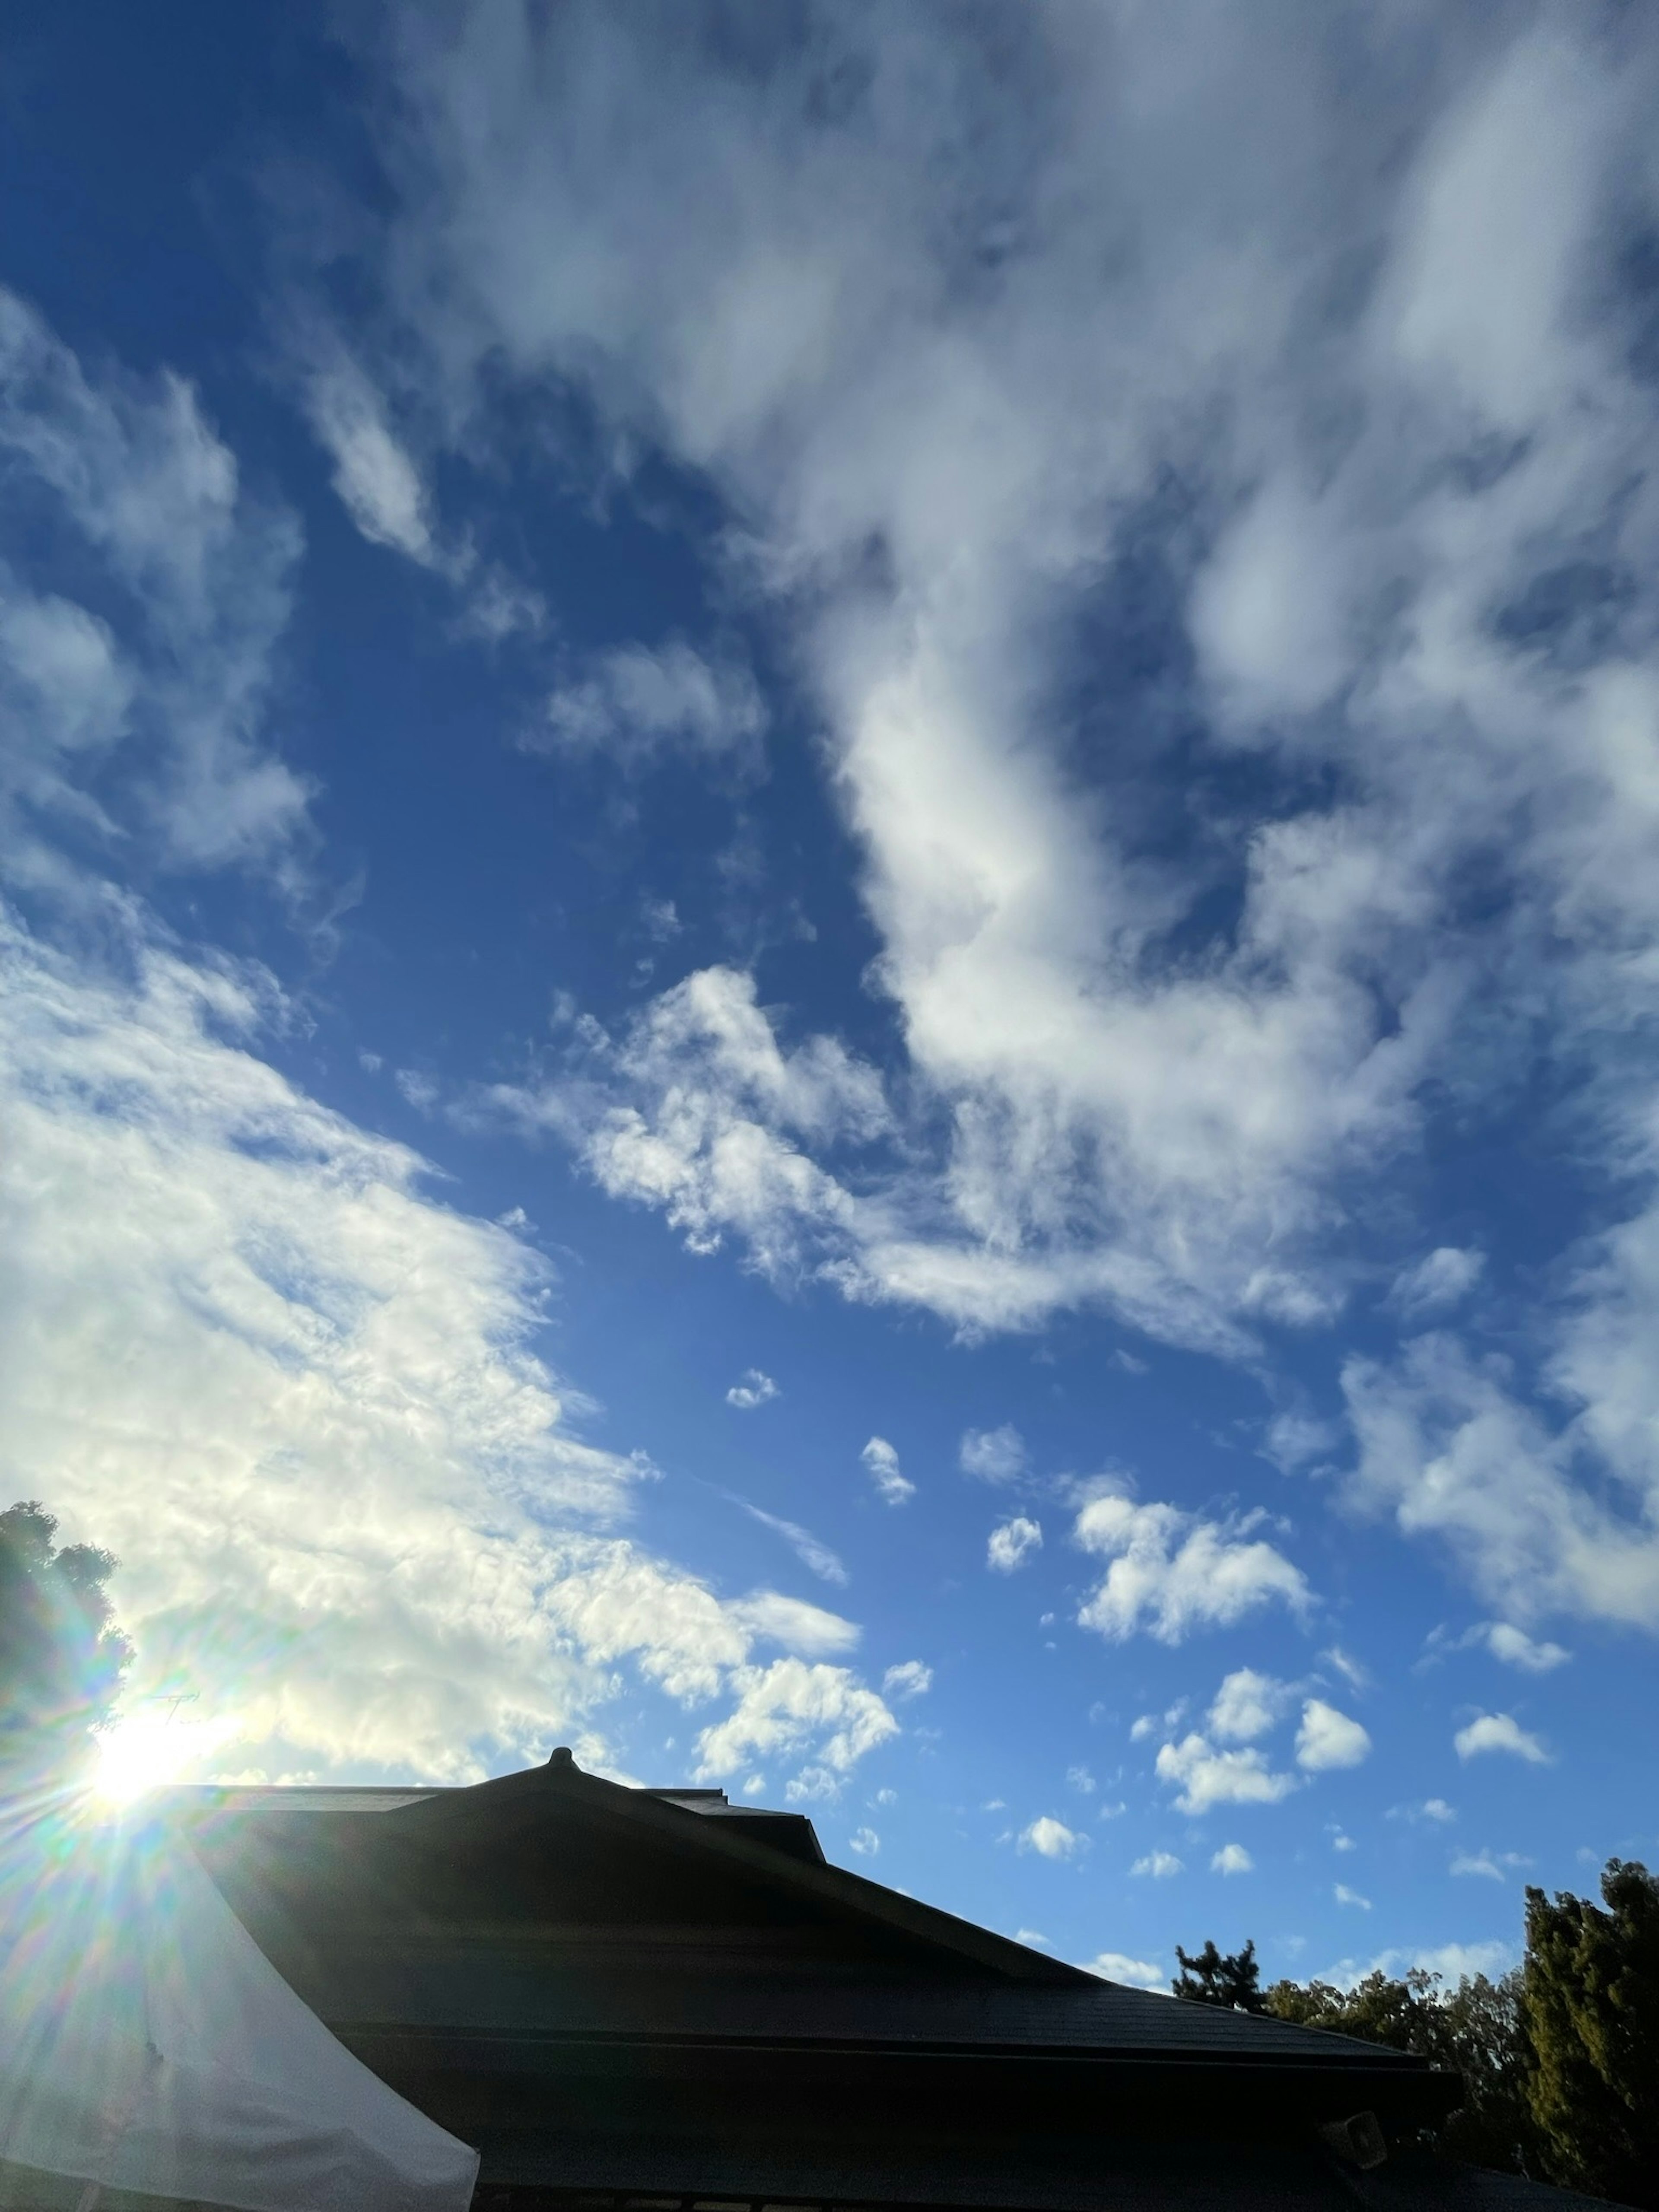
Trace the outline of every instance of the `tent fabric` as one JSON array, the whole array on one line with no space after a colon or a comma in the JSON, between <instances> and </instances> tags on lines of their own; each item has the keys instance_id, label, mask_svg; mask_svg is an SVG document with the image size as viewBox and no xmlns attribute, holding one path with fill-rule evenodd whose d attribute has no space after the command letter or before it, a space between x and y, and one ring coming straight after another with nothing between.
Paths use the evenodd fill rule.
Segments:
<instances>
[{"instance_id":1,"label":"tent fabric","mask_svg":"<svg viewBox=\"0 0 1659 2212\"><path fill-rule=\"evenodd\" d=\"M107 1821L59 1813L10 1823L0 1838L0 2159L96 2185L257 2212L466 2212L477 2179L478 2154L426 2118L349 2053L266 1960L183 1840L153 1821Z\"/></svg>"}]
</instances>

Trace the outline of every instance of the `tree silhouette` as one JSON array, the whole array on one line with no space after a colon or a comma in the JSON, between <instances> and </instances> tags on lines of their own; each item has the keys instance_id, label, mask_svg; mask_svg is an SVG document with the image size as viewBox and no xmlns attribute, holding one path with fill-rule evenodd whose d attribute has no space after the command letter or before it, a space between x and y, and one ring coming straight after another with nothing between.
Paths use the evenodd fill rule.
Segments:
<instances>
[{"instance_id":1,"label":"tree silhouette","mask_svg":"<svg viewBox=\"0 0 1659 2212\"><path fill-rule=\"evenodd\" d=\"M106 1585L118 1562L109 1552L86 1544L56 1548L57 1520L35 1500L26 1500L0 1514L0 1779L8 1789L58 1770L72 1771L90 1755L95 1729L107 1720L132 1650L115 1625Z\"/></svg>"},{"instance_id":2,"label":"tree silhouette","mask_svg":"<svg viewBox=\"0 0 1659 2212\"><path fill-rule=\"evenodd\" d=\"M1659 2207L1659 1881L1640 1864L1613 1859L1600 1882L1605 1910L1570 1893L1527 1888L1527 1955L1522 1979L1522 2003L1534 2059L1528 2089L1551 2178L1639 2207Z\"/></svg>"},{"instance_id":3,"label":"tree silhouette","mask_svg":"<svg viewBox=\"0 0 1659 2212\"><path fill-rule=\"evenodd\" d=\"M1207 1940L1202 1952L1191 1957L1177 1944L1176 1954L1182 1972L1170 1985L1177 1998L1260 2014L1264 2009L1254 1940L1249 1941L1242 1951L1235 1954L1220 1954L1213 1940Z\"/></svg>"}]
</instances>

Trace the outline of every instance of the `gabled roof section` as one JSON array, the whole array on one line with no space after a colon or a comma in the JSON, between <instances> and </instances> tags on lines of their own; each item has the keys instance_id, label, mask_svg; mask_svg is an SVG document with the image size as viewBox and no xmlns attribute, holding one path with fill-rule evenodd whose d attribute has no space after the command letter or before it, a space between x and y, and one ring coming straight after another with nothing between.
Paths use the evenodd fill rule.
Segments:
<instances>
[{"instance_id":1,"label":"gabled roof section","mask_svg":"<svg viewBox=\"0 0 1659 2212\"><path fill-rule=\"evenodd\" d=\"M873 1937L931 1952L943 1964L981 1969L1008 1982L1051 1987L1097 1985L1095 1976L824 1862L809 1821L802 1817L698 1801L689 1794L636 1790L584 1772L562 1747L545 1765L409 1803L390 1816L410 1839L489 1828L532 1828L549 1815L574 1818L623 1844L649 1839L690 1861L738 1877L749 1887L770 1891ZM765 1833L766 1825L796 1821L811 1838L810 1850L786 1847Z\"/></svg>"}]
</instances>

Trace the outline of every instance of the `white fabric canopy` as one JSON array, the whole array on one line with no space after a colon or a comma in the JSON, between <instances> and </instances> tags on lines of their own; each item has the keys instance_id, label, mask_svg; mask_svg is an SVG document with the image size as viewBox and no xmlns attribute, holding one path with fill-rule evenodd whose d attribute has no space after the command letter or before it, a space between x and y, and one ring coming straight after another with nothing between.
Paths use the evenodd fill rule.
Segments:
<instances>
[{"instance_id":1,"label":"white fabric canopy","mask_svg":"<svg viewBox=\"0 0 1659 2212\"><path fill-rule=\"evenodd\" d=\"M345 2050L265 1960L185 1843L154 1823L53 1816L10 1823L0 1838L0 2159L92 2184L258 2212L466 2212L477 2176L478 2155L398 2096Z\"/></svg>"}]
</instances>

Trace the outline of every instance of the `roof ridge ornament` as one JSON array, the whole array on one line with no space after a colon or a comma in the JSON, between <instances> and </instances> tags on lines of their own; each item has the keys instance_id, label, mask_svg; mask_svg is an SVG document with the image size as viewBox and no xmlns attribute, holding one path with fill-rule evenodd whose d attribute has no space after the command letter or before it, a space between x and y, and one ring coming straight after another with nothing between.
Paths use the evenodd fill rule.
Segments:
<instances>
[{"instance_id":1,"label":"roof ridge ornament","mask_svg":"<svg viewBox=\"0 0 1659 2212\"><path fill-rule=\"evenodd\" d=\"M568 1746L560 1745L554 1748L547 1762L548 1770L558 1771L579 1772L572 1749Z\"/></svg>"}]
</instances>

